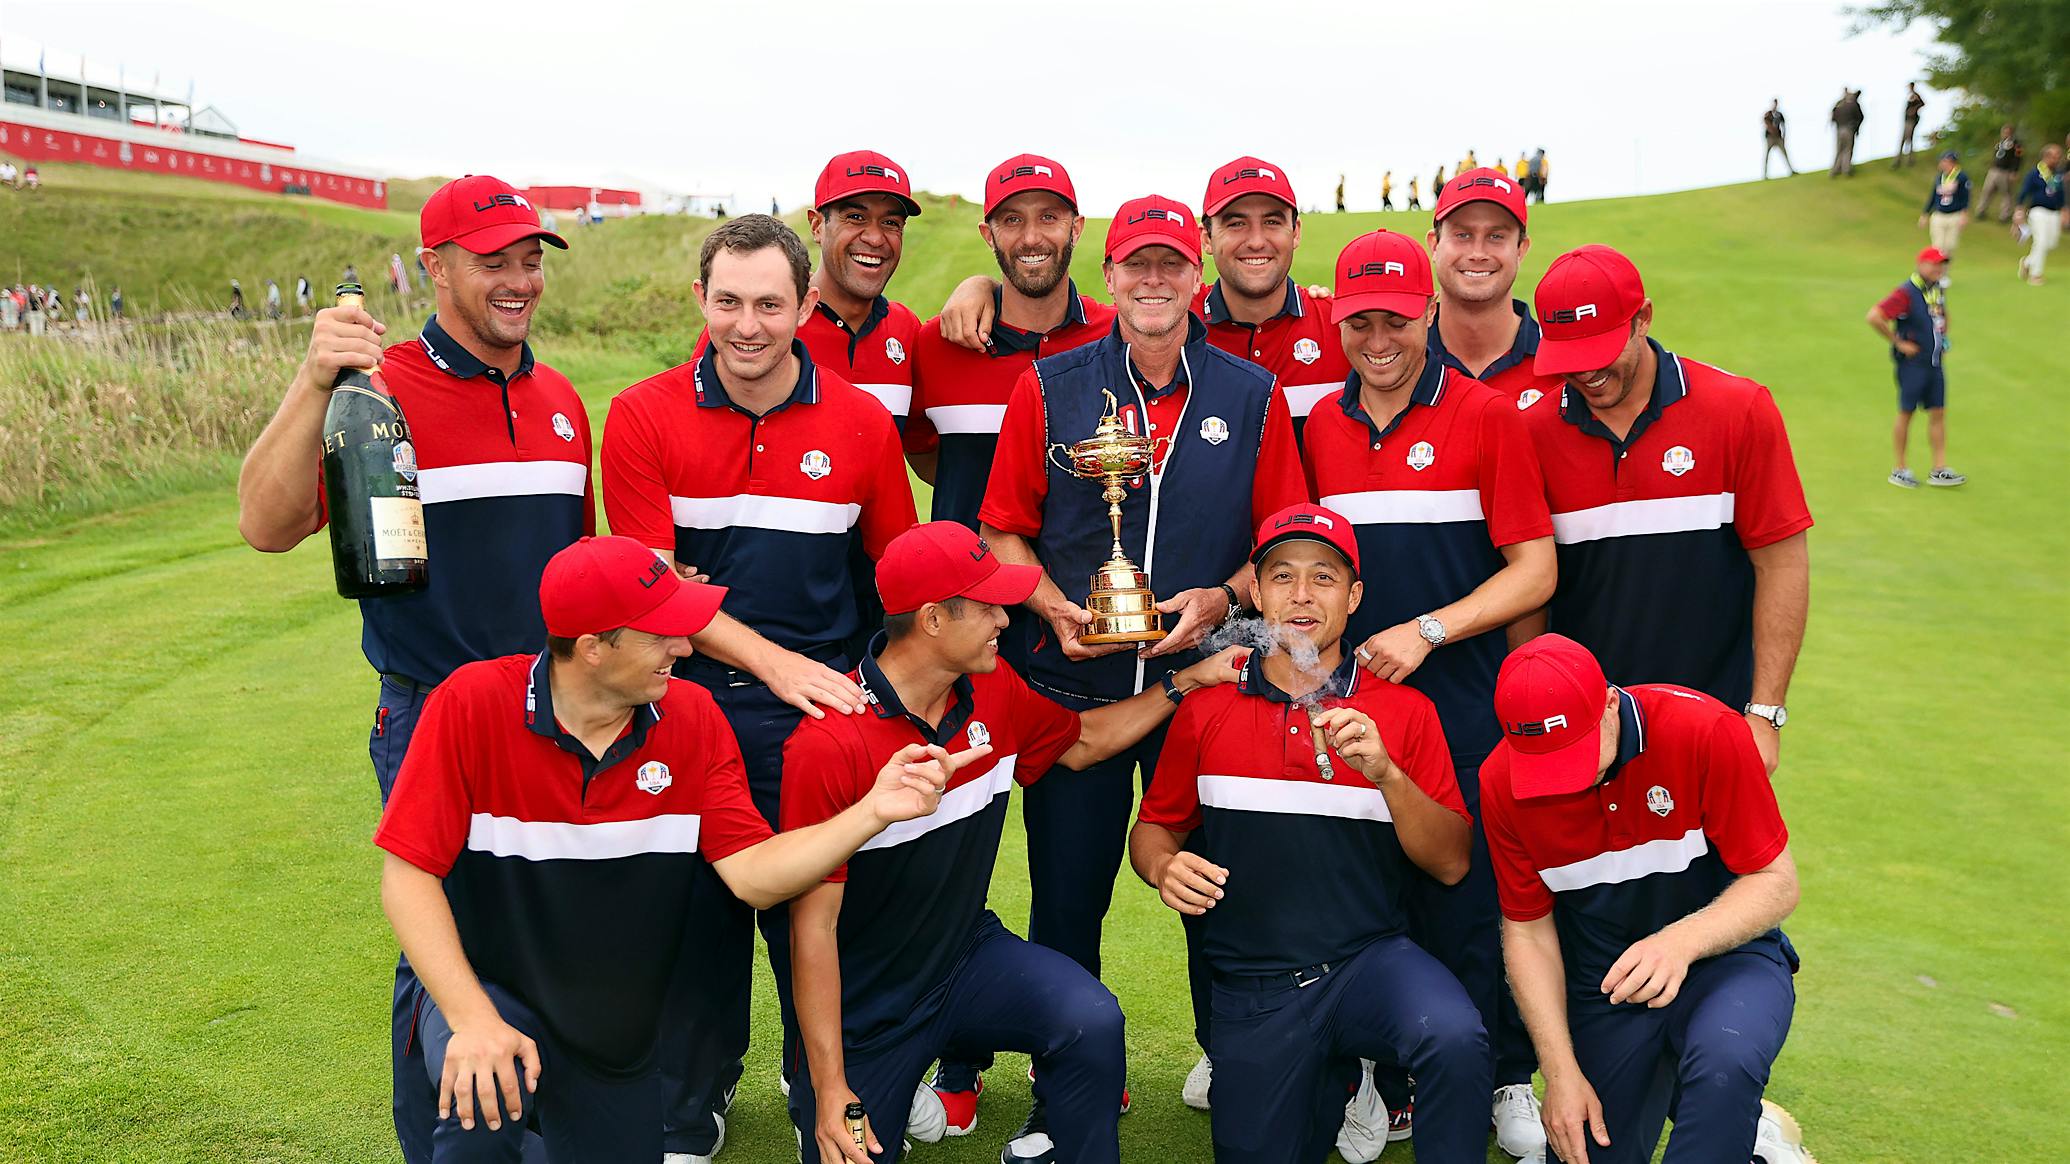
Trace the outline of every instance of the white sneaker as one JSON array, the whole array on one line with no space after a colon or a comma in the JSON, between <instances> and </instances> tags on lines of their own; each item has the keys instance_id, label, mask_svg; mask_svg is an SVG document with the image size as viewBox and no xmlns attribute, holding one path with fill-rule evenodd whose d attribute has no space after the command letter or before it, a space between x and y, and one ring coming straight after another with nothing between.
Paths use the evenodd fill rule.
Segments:
<instances>
[{"instance_id":1,"label":"white sneaker","mask_svg":"<svg viewBox=\"0 0 2070 1164\"><path fill-rule=\"evenodd\" d=\"M923 1080L917 1088L909 1112L906 1132L915 1140L925 1143L936 1143L942 1139L947 1129L947 1114L943 1103L932 1087Z\"/></svg>"},{"instance_id":2,"label":"white sneaker","mask_svg":"<svg viewBox=\"0 0 2070 1164\"><path fill-rule=\"evenodd\" d=\"M717 1124L718 1134L710 1152L705 1154L685 1153L664 1153L661 1164L710 1164L724 1146L726 1133L724 1116L715 1113L714 1118Z\"/></svg>"},{"instance_id":3,"label":"white sneaker","mask_svg":"<svg viewBox=\"0 0 2070 1164\"><path fill-rule=\"evenodd\" d=\"M1379 1159L1387 1143L1389 1114L1385 1103L1377 1091L1372 1074L1373 1065L1371 1060L1361 1060L1361 1078L1357 1092L1346 1105L1344 1120L1336 1139L1338 1153L1350 1164L1368 1164Z\"/></svg>"},{"instance_id":4,"label":"white sneaker","mask_svg":"<svg viewBox=\"0 0 2070 1164\"><path fill-rule=\"evenodd\" d=\"M1210 1093L1212 1078L1212 1064L1207 1055L1203 1054L1188 1074L1182 1090L1182 1100L1189 1107L1203 1111L1210 1110Z\"/></svg>"},{"instance_id":5,"label":"white sneaker","mask_svg":"<svg viewBox=\"0 0 2070 1164\"><path fill-rule=\"evenodd\" d=\"M1815 1158L1803 1146L1801 1129L1797 1122L1785 1109L1764 1098L1761 1102L1761 1114L1758 1123L1753 1155L1757 1164L1816 1164Z\"/></svg>"},{"instance_id":6,"label":"white sneaker","mask_svg":"<svg viewBox=\"0 0 2070 1164\"><path fill-rule=\"evenodd\" d=\"M1540 1103L1528 1083L1507 1085L1496 1089L1493 1094L1492 1117L1498 1147L1507 1154L1521 1160L1543 1150L1548 1142L1542 1125Z\"/></svg>"}]
</instances>

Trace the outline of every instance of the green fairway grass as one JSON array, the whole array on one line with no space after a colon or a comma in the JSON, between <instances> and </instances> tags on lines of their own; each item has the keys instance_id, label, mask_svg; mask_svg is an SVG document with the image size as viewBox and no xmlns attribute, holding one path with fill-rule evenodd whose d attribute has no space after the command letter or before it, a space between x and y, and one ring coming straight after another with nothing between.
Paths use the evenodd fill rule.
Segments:
<instances>
[{"instance_id":1,"label":"green fairway grass","mask_svg":"<svg viewBox=\"0 0 2070 1164\"><path fill-rule=\"evenodd\" d=\"M1797 1114L1823 1163L2051 1160L2070 1045L2070 803L2061 730L2070 700L2063 450L2070 412L2062 352L2070 279L2033 289L2014 279L2015 247L1998 227L1971 226L1952 271L1951 457L1970 485L1903 492L1884 483L1894 395L1887 352L1862 315L1911 270L1926 176L1867 167L1849 184L1817 176L1671 195L1534 208L1527 286L1561 250L1590 241L1623 247L1645 272L1663 345L1769 384L1786 417L1814 514L1812 611L1776 780L1804 884L1789 930L1804 956L1796 1021L1768 1094ZM388 1117L388 1006L395 945L377 904L376 791L365 749L376 684L358 650L358 613L332 593L322 537L277 557L241 545L227 460L207 487L0 541L0 634L13 658L0 697L0 1162L378 1161L398 1159ZM1126 870L1106 932L1108 979L1127 1012L1134 1111L1121 1121L1129 1161L1207 1161L1209 1119L1178 1102L1193 1058L1179 924ZM602 317L619 263L659 301L687 288L700 221L651 220L584 229L549 266L569 319ZM266 215L252 237L289 270L300 264L294 231L352 213L354 237L408 238L408 219L234 195L209 209L167 208L112 187L94 194L92 223L176 231L187 214ZM927 317L959 276L993 269L969 206L929 199L892 290ZM757 984L756 1039L721 1159L750 1164L792 1159L792 1137L775 1084L776 1025L766 969ZM591 328L592 338L540 350L578 383L598 433L612 393L662 366L666 347ZM1001 1057L971 1138L915 1147L914 1161L990 1162L1026 1112L1025 1057ZM1296 276L1322 282L1340 243L1379 223L1422 234L1426 216L1308 216ZM1013 812L991 902L1016 930L1026 921L1025 863ZM1082 289L1099 293L1097 221L1073 264ZM17 245L6 197L0 199L0 267ZM668 329L694 329L694 310L663 301ZM168 248L211 280L201 242Z\"/></svg>"}]
</instances>

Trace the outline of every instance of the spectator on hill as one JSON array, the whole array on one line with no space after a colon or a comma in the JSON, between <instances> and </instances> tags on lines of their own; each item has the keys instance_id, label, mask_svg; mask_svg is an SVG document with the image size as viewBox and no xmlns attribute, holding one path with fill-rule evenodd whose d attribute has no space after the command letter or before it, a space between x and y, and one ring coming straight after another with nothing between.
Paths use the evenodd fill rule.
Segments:
<instances>
[{"instance_id":1,"label":"spectator on hill","mask_svg":"<svg viewBox=\"0 0 2070 1164\"><path fill-rule=\"evenodd\" d=\"M267 318L276 320L282 317L282 299L279 287L275 280L268 279L267 284L265 309Z\"/></svg>"},{"instance_id":2,"label":"spectator on hill","mask_svg":"<svg viewBox=\"0 0 2070 1164\"><path fill-rule=\"evenodd\" d=\"M17 169L11 161L0 159L0 186L15 187L19 180L19 174Z\"/></svg>"},{"instance_id":3,"label":"spectator on hill","mask_svg":"<svg viewBox=\"0 0 2070 1164\"><path fill-rule=\"evenodd\" d=\"M1835 154L1829 173L1829 177L1853 176L1853 154L1856 135L1863 121L1863 113L1859 100L1859 91L1843 88L1843 97L1836 102L1829 118L1835 129Z\"/></svg>"},{"instance_id":4,"label":"spectator on hill","mask_svg":"<svg viewBox=\"0 0 2070 1164\"><path fill-rule=\"evenodd\" d=\"M90 319L92 304L92 299L83 287L75 287L74 303L75 313L75 323L82 325L86 324Z\"/></svg>"},{"instance_id":5,"label":"spectator on hill","mask_svg":"<svg viewBox=\"0 0 2070 1164\"><path fill-rule=\"evenodd\" d=\"M20 322L20 302L16 297L16 289L0 287L0 331L13 332L18 329Z\"/></svg>"},{"instance_id":6,"label":"spectator on hill","mask_svg":"<svg viewBox=\"0 0 2070 1164\"><path fill-rule=\"evenodd\" d=\"M343 270L341 282L357 284L360 283L360 278L355 265L348 263Z\"/></svg>"},{"instance_id":7,"label":"spectator on hill","mask_svg":"<svg viewBox=\"0 0 2070 1164\"><path fill-rule=\"evenodd\" d=\"M1440 165L1435 174L1431 188L1434 193L1434 197L1443 190L1446 178L1446 171L1444 166Z\"/></svg>"},{"instance_id":8,"label":"spectator on hill","mask_svg":"<svg viewBox=\"0 0 2070 1164\"><path fill-rule=\"evenodd\" d=\"M28 290L26 312L29 334L33 337L42 337L45 333L47 320L46 311L46 301L41 285L31 284Z\"/></svg>"},{"instance_id":9,"label":"spectator on hill","mask_svg":"<svg viewBox=\"0 0 2070 1164\"><path fill-rule=\"evenodd\" d=\"M2063 228L2070 223L2070 210L2066 210L2063 174L2060 167L2065 155L2062 147L2051 144L2043 148L2041 160L2024 178L2015 210L2015 223L2026 228L2023 237L2031 237L2032 247L2019 264L2021 273L2031 285L2042 286L2046 255L2056 246Z\"/></svg>"},{"instance_id":10,"label":"spectator on hill","mask_svg":"<svg viewBox=\"0 0 2070 1164\"><path fill-rule=\"evenodd\" d=\"M1470 146L1459 166L1459 170L1467 170L1479 168L1476 152Z\"/></svg>"},{"instance_id":11,"label":"spectator on hill","mask_svg":"<svg viewBox=\"0 0 2070 1164\"><path fill-rule=\"evenodd\" d=\"M1908 83L1908 91L1904 109L1903 132L1896 155L1892 163L1892 169L1915 163L1914 138L1925 101L1918 92L1915 83Z\"/></svg>"},{"instance_id":12,"label":"spectator on hill","mask_svg":"<svg viewBox=\"0 0 2070 1164\"><path fill-rule=\"evenodd\" d=\"M309 314L312 306L312 287L306 276L297 276L296 285L296 295L298 314L303 315Z\"/></svg>"},{"instance_id":13,"label":"spectator on hill","mask_svg":"<svg viewBox=\"0 0 2070 1164\"><path fill-rule=\"evenodd\" d=\"M123 293L120 286L116 285L111 291L109 305L111 319L120 320L124 318L125 304Z\"/></svg>"},{"instance_id":14,"label":"spectator on hill","mask_svg":"<svg viewBox=\"0 0 2070 1164\"><path fill-rule=\"evenodd\" d=\"M1391 211L1395 210L1392 198L1393 183L1391 170L1384 172L1381 185L1382 193L1382 210Z\"/></svg>"},{"instance_id":15,"label":"spectator on hill","mask_svg":"<svg viewBox=\"0 0 2070 1164\"><path fill-rule=\"evenodd\" d=\"M392 253L389 268L389 278L398 295L406 299L409 295L410 285L407 273L399 253Z\"/></svg>"},{"instance_id":16,"label":"spectator on hill","mask_svg":"<svg viewBox=\"0 0 2070 1164\"><path fill-rule=\"evenodd\" d=\"M1918 254L1914 273L1868 312L1867 323L1890 344L1898 385L1898 413L1894 433L1894 467L1887 480L1894 485L1914 489L1920 483L1907 466L1907 445L1913 413L1922 408L1927 411L1932 468L1927 483L1937 486L1959 486L1967 478L1948 467L1946 455L1944 358L1947 347L1948 320L1945 303L1948 254L1930 246Z\"/></svg>"},{"instance_id":17,"label":"spectator on hill","mask_svg":"<svg viewBox=\"0 0 2070 1164\"><path fill-rule=\"evenodd\" d=\"M1919 219L1919 225L1928 228L1931 246L1953 257L1962 230L1968 220L1970 193L1969 181L1959 165L1959 154L1949 149L1940 155L1937 177Z\"/></svg>"},{"instance_id":18,"label":"spectator on hill","mask_svg":"<svg viewBox=\"0 0 2070 1164\"><path fill-rule=\"evenodd\" d=\"M420 290L429 285L429 276L420 251L415 258L416 285Z\"/></svg>"},{"instance_id":19,"label":"spectator on hill","mask_svg":"<svg viewBox=\"0 0 2070 1164\"><path fill-rule=\"evenodd\" d=\"M24 171L22 182L24 187L30 191L34 191L40 188L40 178L37 169L34 164L29 164Z\"/></svg>"},{"instance_id":20,"label":"spectator on hill","mask_svg":"<svg viewBox=\"0 0 2070 1164\"><path fill-rule=\"evenodd\" d=\"M1514 167L1513 176L1520 186L1527 175L1528 169L1529 150L1520 148Z\"/></svg>"},{"instance_id":21,"label":"spectator on hill","mask_svg":"<svg viewBox=\"0 0 2070 1164\"><path fill-rule=\"evenodd\" d=\"M229 310L230 315L233 320L242 320L247 316L241 284L234 278L231 282L231 298Z\"/></svg>"},{"instance_id":22,"label":"spectator on hill","mask_svg":"<svg viewBox=\"0 0 2070 1164\"><path fill-rule=\"evenodd\" d=\"M1418 189L1418 179L1412 176L1408 182L1405 209L1413 211L1422 210Z\"/></svg>"},{"instance_id":23,"label":"spectator on hill","mask_svg":"<svg viewBox=\"0 0 2070 1164\"><path fill-rule=\"evenodd\" d=\"M1337 213L1344 213L1346 209L1346 175L1341 172L1335 193L1335 205Z\"/></svg>"},{"instance_id":24,"label":"spectator on hill","mask_svg":"<svg viewBox=\"0 0 2070 1164\"><path fill-rule=\"evenodd\" d=\"M1545 194L1549 179L1549 164L1542 146L1534 151L1525 167L1524 186L1527 200L1534 200L1541 205L1545 200Z\"/></svg>"},{"instance_id":25,"label":"spectator on hill","mask_svg":"<svg viewBox=\"0 0 2070 1164\"><path fill-rule=\"evenodd\" d=\"M2000 222L2010 222L2017 200L2025 148L2015 135L2015 127L2009 123L2001 127L2001 136L1994 148L1991 165L1976 203L1976 216L1980 219L1987 215L1994 199L2002 199Z\"/></svg>"},{"instance_id":26,"label":"spectator on hill","mask_svg":"<svg viewBox=\"0 0 2070 1164\"><path fill-rule=\"evenodd\" d=\"M1763 180L1769 178L1769 162L1771 154L1780 153L1789 174L1793 177L1796 172L1788 157L1786 147L1786 118L1780 109L1779 98L1772 100L1770 109L1763 114L1764 137Z\"/></svg>"},{"instance_id":27,"label":"spectator on hill","mask_svg":"<svg viewBox=\"0 0 2070 1164\"><path fill-rule=\"evenodd\" d=\"M54 320L62 319L64 311L64 301L54 283L46 287L46 312Z\"/></svg>"}]
</instances>

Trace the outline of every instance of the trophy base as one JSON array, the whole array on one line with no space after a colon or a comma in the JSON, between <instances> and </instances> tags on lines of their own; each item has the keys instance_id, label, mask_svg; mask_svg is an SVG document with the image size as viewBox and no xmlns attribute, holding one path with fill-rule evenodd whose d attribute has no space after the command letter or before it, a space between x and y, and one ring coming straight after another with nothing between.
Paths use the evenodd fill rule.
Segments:
<instances>
[{"instance_id":1,"label":"trophy base","mask_svg":"<svg viewBox=\"0 0 2070 1164\"><path fill-rule=\"evenodd\" d=\"M1080 635L1079 640L1083 644L1094 645L1124 643L1155 642L1167 636L1167 632L1160 627L1153 626L1137 629L1117 630L1106 632L1096 631Z\"/></svg>"},{"instance_id":2,"label":"trophy base","mask_svg":"<svg viewBox=\"0 0 2070 1164\"><path fill-rule=\"evenodd\" d=\"M1155 597L1148 587L1147 576L1125 558L1116 557L1094 574L1086 606L1095 616L1090 628L1080 636L1080 642L1090 645L1160 641L1168 633L1163 627L1164 613L1155 609Z\"/></svg>"}]
</instances>

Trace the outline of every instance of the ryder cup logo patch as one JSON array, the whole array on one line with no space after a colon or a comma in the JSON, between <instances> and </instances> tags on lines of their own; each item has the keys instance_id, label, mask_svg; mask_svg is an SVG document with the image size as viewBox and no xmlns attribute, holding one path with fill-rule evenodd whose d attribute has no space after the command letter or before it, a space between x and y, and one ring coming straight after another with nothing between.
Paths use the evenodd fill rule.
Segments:
<instances>
[{"instance_id":1,"label":"ryder cup logo patch","mask_svg":"<svg viewBox=\"0 0 2070 1164\"><path fill-rule=\"evenodd\" d=\"M1525 389L1519 396L1516 407L1521 411L1528 408L1543 397L1543 392L1535 388Z\"/></svg>"},{"instance_id":2,"label":"ryder cup logo patch","mask_svg":"<svg viewBox=\"0 0 2070 1164\"><path fill-rule=\"evenodd\" d=\"M575 436L575 431L571 421L564 413L556 412L552 418L552 428L556 435L566 442L572 442Z\"/></svg>"},{"instance_id":3,"label":"ryder cup logo patch","mask_svg":"<svg viewBox=\"0 0 2070 1164\"><path fill-rule=\"evenodd\" d=\"M1435 448L1427 441L1418 441L1409 450L1405 458L1406 464L1413 470L1421 472L1435 462Z\"/></svg>"},{"instance_id":4,"label":"ryder cup logo patch","mask_svg":"<svg viewBox=\"0 0 2070 1164\"><path fill-rule=\"evenodd\" d=\"M413 445L409 440L398 441L393 447L392 460L393 471L406 482L412 482L416 479L418 467Z\"/></svg>"},{"instance_id":5,"label":"ryder cup logo patch","mask_svg":"<svg viewBox=\"0 0 2070 1164\"><path fill-rule=\"evenodd\" d=\"M984 746L990 742L991 737L987 726L981 721L973 721L969 726L966 733L970 746L974 748Z\"/></svg>"},{"instance_id":6,"label":"ryder cup logo patch","mask_svg":"<svg viewBox=\"0 0 2070 1164\"><path fill-rule=\"evenodd\" d=\"M1311 365L1320 359L1322 353L1318 343L1311 339L1303 338L1295 343L1292 354L1294 358L1305 365Z\"/></svg>"},{"instance_id":7,"label":"ryder cup logo patch","mask_svg":"<svg viewBox=\"0 0 2070 1164\"><path fill-rule=\"evenodd\" d=\"M1695 460L1693 453L1687 446L1676 445L1665 452L1662 461L1663 470L1678 478L1694 468Z\"/></svg>"},{"instance_id":8,"label":"ryder cup logo patch","mask_svg":"<svg viewBox=\"0 0 2070 1164\"><path fill-rule=\"evenodd\" d=\"M1671 813L1674 807L1674 802L1672 797L1664 787L1655 784L1648 791L1646 797L1647 807L1658 816L1665 817Z\"/></svg>"},{"instance_id":9,"label":"ryder cup logo patch","mask_svg":"<svg viewBox=\"0 0 2070 1164\"><path fill-rule=\"evenodd\" d=\"M831 459L825 452L815 449L805 453L800 462L800 471L810 479L816 481L823 479L831 473Z\"/></svg>"},{"instance_id":10,"label":"ryder cup logo patch","mask_svg":"<svg viewBox=\"0 0 2070 1164\"><path fill-rule=\"evenodd\" d=\"M1202 421L1199 431L1200 438L1217 447L1229 439L1230 431L1225 421L1217 416L1210 416Z\"/></svg>"},{"instance_id":11,"label":"ryder cup logo patch","mask_svg":"<svg viewBox=\"0 0 2070 1164\"><path fill-rule=\"evenodd\" d=\"M642 791L652 795L658 795L672 784L672 777L666 764L659 761L650 761L640 766L636 775L636 786Z\"/></svg>"},{"instance_id":12,"label":"ryder cup logo patch","mask_svg":"<svg viewBox=\"0 0 2070 1164\"><path fill-rule=\"evenodd\" d=\"M906 359L906 353L900 341L894 337L887 337L884 346L886 355L894 365L902 365Z\"/></svg>"}]
</instances>

